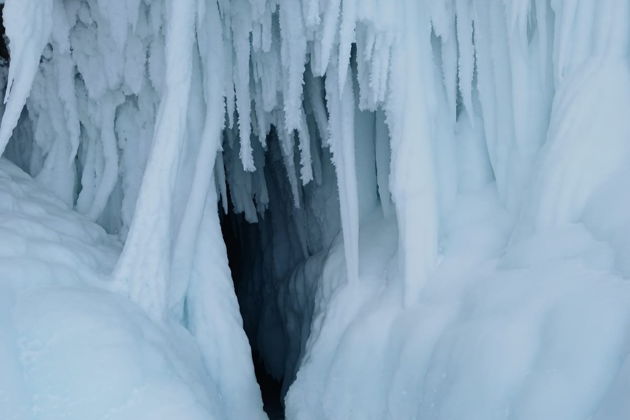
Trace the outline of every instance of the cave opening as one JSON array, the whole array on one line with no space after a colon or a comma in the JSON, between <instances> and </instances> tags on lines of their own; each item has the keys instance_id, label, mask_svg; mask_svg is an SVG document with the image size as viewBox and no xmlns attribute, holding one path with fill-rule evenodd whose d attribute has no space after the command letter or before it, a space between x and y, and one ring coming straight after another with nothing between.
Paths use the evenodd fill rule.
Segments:
<instances>
[{"instance_id":1,"label":"cave opening","mask_svg":"<svg viewBox=\"0 0 630 420\"><path fill-rule=\"evenodd\" d=\"M260 388L265 411L271 420L284 419L284 410L281 378L273 377L265 365L265 361L257 349L256 332L257 326L255 321L257 317L253 311L261 310L262 299L246 304L242 301L248 298L246 293L248 282L253 274L255 257L249 254L248 244L258 242L257 225L248 223L243 215L235 212L232 205L228 214L222 213L220 218L223 237L226 245L227 255L234 286L239 302L239 306L244 323L244 327L250 344L256 379ZM273 352L280 352L280 349L274 349ZM249 296L250 301L253 296Z\"/></svg>"},{"instance_id":2,"label":"cave opening","mask_svg":"<svg viewBox=\"0 0 630 420\"><path fill-rule=\"evenodd\" d=\"M311 180L304 180L304 162L299 159L304 147L297 136L286 140L273 124L269 133L262 141L252 141L255 171L249 172L243 169L236 127L224 129L223 150L217 162L219 173L225 173L225 179L217 179L221 200L220 222L244 329L249 340L257 379L260 386L265 408L271 419L284 418L284 398L295 378L302 359L307 352L308 339L325 291L335 287L337 277L322 280L324 268L333 247L342 248L342 228L338 180L332 152L315 123L315 118L310 114L305 118L308 123ZM389 146L384 111L361 111L356 109L353 130L361 141L355 144L356 175L361 181L358 188L358 217L364 217L372 211L379 211L379 195L384 195L389 204L389 194L386 181L377 178L377 171L383 179L389 171L388 166L376 161L377 142L381 149L380 153L387 159ZM321 101L322 112L326 113L322 92L313 96ZM286 144L293 144L293 150L286 150Z\"/></svg>"},{"instance_id":3,"label":"cave opening","mask_svg":"<svg viewBox=\"0 0 630 420\"><path fill-rule=\"evenodd\" d=\"M224 131L223 151L218 162L218 167L223 167L226 179L221 188L220 222L244 329L249 340L257 379L260 387L265 410L271 419L284 419L284 397L295 379L300 362L305 353L312 322L315 316L322 270L329 251L341 232L340 208L336 174L331 152L323 143L322 137L315 127L311 127L310 145L312 179L306 183L301 175L299 153L288 152L282 147L287 143L273 126L263 142L253 142L253 153L256 169L253 173L244 171L240 158L240 142L232 141L236 134L231 128ZM298 148L298 139L294 138L294 146Z\"/></svg>"},{"instance_id":4,"label":"cave opening","mask_svg":"<svg viewBox=\"0 0 630 420\"><path fill-rule=\"evenodd\" d=\"M291 179L291 168L282 152L276 129L272 128L263 151L261 144L254 145L257 167L254 173L244 172L239 158L239 144L226 140L222 160L228 180L225 189L220 212L220 222L235 290L246 334L249 339L256 376L261 392L265 410L271 419L284 419L284 397L295 376L309 334L314 305L317 275L305 275L304 265L306 261L323 254L340 231L340 226L335 172L329 151L319 145L319 139L315 138L312 147L317 178L303 186L298 177Z\"/></svg>"}]
</instances>

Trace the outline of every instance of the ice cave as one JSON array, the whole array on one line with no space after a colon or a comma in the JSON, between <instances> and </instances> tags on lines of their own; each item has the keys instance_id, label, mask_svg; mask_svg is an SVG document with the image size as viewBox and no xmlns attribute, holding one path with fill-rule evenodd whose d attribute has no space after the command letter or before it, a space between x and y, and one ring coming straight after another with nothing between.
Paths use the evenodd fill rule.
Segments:
<instances>
[{"instance_id":1,"label":"ice cave","mask_svg":"<svg viewBox=\"0 0 630 420\"><path fill-rule=\"evenodd\" d=\"M5 92L0 118L0 420L630 420L630 0L1 0L0 89Z\"/></svg>"}]
</instances>

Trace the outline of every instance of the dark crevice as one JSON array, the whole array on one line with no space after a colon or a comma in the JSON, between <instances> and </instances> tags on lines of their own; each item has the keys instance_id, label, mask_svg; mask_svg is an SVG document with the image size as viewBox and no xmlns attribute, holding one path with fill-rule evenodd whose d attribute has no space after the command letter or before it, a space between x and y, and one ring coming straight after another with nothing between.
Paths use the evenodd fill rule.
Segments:
<instances>
[{"instance_id":1,"label":"dark crevice","mask_svg":"<svg viewBox=\"0 0 630 420\"><path fill-rule=\"evenodd\" d=\"M258 383L260 387L265 411L271 420L281 420L285 418L284 413L284 408L281 388L282 388L281 382L273 378L266 370L264 366L264 363L255 350L253 353L253 358L256 376Z\"/></svg>"},{"instance_id":2,"label":"dark crevice","mask_svg":"<svg viewBox=\"0 0 630 420\"><path fill-rule=\"evenodd\" d=\"M243 295L241 291L247 284L256 263L256 258L252 254L250 243L255 243L258 232L258 225L248 223L242 214L236 214L230 206L228 214L221 214L220 218L223 237L226 247L229 264L245 329L252 351L252 357L257 381L260 387L265 411L271 420L281 420L285 418L281 381L273 377L268 371L264 362L256 350L257 325L254 323L256 316L245 312L245 306L242 301Z\"/></svg>"}]
</instances>

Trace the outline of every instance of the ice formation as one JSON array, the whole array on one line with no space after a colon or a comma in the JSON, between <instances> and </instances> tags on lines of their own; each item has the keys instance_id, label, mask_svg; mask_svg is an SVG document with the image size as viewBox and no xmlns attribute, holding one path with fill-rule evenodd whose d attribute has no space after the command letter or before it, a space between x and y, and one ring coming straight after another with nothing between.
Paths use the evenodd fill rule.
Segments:
<instances>
[{"instance_id":1,"label":"ice formation","mask_svg":"<svg viewBox=\"0 0 630 420\"><path fill-rule=\"evenodd\" d=\"M630 155L630 0L5 0L2 12L11 61L0 68L6 90L0 132L0 166L3 224L0 243L0 419L265 418L250 349L262 360L268 374L281 382L287 419L520 419L630 419L630 263L630 201L626 192Z\"/></svg>"}]
</instances>

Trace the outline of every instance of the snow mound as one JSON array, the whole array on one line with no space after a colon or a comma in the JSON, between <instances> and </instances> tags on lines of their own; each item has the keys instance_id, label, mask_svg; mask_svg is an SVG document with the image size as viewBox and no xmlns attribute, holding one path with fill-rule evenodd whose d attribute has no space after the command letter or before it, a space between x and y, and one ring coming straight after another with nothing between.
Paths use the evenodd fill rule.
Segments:
<instances>
[{"instance_id":1,"label":"snow mound","mask_svg":"<svg viewBox=\"0 0 630 420\"><path fill-rule=\"evenodd\" d=\"M106 275L113 268L121 245L107 235L103 229L67 208L61 201L45 191L13 165L3 160L0 164L0 397L0 416L3 420L50 419L80 420L91 419L226 419L217 389L190 334L180 327L153 323L136 304L111 291Z\"/></svg>"},{"instance_id":2,"label":"snow mound","mask_svg":"<svg viewBox=\"0 0 630 420\"><path fill-rule=\"evenodd\" d=\"M395 286L396 267L383 256L395 254L396 231L391 222L377 218L362 228L361 281L357 286L344 280L342 251L332 249L321 273L311 331L297 376L286 397L288 418L301 420L330 419L517 419L530 420L625 419L630 411L627 396L630 391L630 282L619 276L611 243L598 240L582 223L573 223L516 238L507 236L509 219L497 200L493 184L475 194L462 196L446 223L449 227L440 263L417 304L402 307L402 288ZM609 202L630 209L623 198Z\"/></svg>"}]
</instances>

